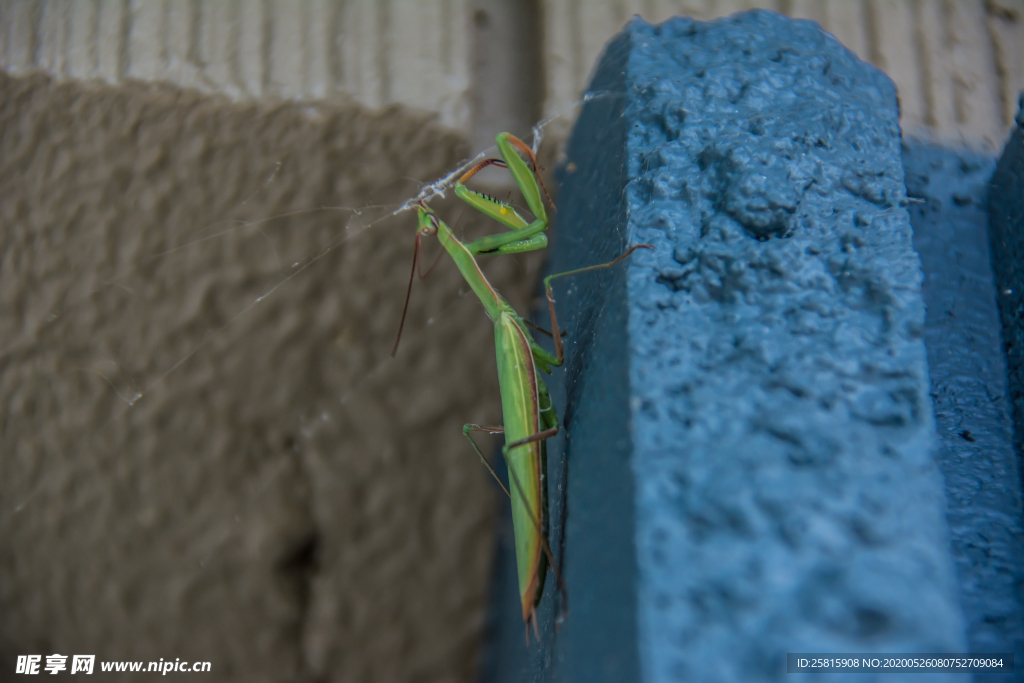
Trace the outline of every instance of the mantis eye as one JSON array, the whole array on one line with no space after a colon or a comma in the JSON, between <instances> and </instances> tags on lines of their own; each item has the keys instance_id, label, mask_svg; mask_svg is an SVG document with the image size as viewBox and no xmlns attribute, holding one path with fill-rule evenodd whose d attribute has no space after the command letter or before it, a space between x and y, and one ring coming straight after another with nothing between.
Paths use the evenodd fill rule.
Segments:
<instances>
[{"instance_id":1,"label":"mantis eye","mask_svg":"<svg viewBox=\"0 0 1024 683\"><path fill-rule=\"evenodd\" d=\"M431 224L430 235L437 234L439 221L435 215L431 214L427 214Z\"/></svg>"}]
</instances>

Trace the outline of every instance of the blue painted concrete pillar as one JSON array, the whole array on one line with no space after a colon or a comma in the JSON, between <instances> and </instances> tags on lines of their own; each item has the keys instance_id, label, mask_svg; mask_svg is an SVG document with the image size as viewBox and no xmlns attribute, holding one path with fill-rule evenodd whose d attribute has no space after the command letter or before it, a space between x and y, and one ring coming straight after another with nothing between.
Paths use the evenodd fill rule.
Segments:
<instances>
[{"instance_id":1,"label":"blue painted concrete pillar","mask_svg":"<svg viewBox=\"0 0 1024 683\"><path fill-rule=\"evenodd\" d=\"M526 648L516 615L513 560L499 557L497 599L510 607L495 617L487 680L629 681L785 681L787 652L961 653L980 643L1017 642L966 636L961 586L999 567L991 562L976 572L955 562L930 389L921 260L914 248L894 85L884 74L859 60L815 24L757 10L708 23L679 18L654 27L637 18L609 45L596 70L563 165L551 267L553 273L613 259L630 244L649 243L622 267L557 282L559 317L569 333L565 368L550 384L565 430L550 446L551 540L568 588L568 612L563 611L552 579L541 607L541 643ZM1004 413L992 414L994 448L1012 466ZM1008 516L1020 508L1019 481L1005 490ZM868 674L827 674L829 682L880 680ZM1018 596L1000 587L1000 594L1019 624ZM936 673L928 681L968 681L963 674ZM1020 560L1011 530L1008 566ZM997 613L982 599L971 614ZM883 680L921 680L919 674L894 674ZM978 359L993 353L982 339Z\"/></svg>"},{"instance_id":2,"label":"blue painted concrete pillar","mask_svg":"<svg viewBox=\"0 0 1024 683\"><path fill-rule=\"evenodd\" d=\"M998 288L1005 347L1009 363L1009 372L1014 409L1018 425L1024 424L1024 92L1020 98L1020 109L1016 118L1017 125L1004 150L991 181L989 206L993 260ZM1024 451L1024 429L1018 429L1016 439L1018 453Z\"/></svg>"},{"instance_id":3,"label":"blue painted concrete pillar","mask_svg":"<svg viewBox=\"0 0 1024 683\"><path fill-rule=\"evenodd\" d=\"M927 309L925 336L939 443L937 459L945 481L952 556L956 565L961 605L964 611L968 649L972 652L1015 652L1024 657L1024 632L1020 589L1024 582L1024 537L1019 456L1013 444L1013 407L998 302L1006 297L993 274L993 265L1013 254L1002 247L990 250L989 237L988 184L996 164L995 157L905 140L903 155L915 248L920 255L925 276L922 289ZM974 682L1024 680L1024 672L1017 663L1015 676L975 674ZM1004 330L1009 336L1020 329L1012 323ZM992 192L992 201L998 201L999 192Z\"/></svg>"}]
</instances>

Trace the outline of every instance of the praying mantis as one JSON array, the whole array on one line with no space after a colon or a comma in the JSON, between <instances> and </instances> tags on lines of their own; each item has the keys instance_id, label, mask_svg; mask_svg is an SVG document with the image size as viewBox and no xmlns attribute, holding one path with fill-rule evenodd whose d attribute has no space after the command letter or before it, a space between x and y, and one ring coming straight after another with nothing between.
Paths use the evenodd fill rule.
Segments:
<instances>
[{"instance_id":1,"label":"praying mantis","mask_svg":"<svg viewBox=\"0 0 1024 683\"><path fill-rule=\"evenodd\" d=\"M478 254L514 254L545 248L549 223L542 194L552 203L541 178L535 154L523 141L508 133L501 133L495 138L502 159L490 158L477 163L458 179L453 192L470 206L506 226L507 231L465 243L459 240L445 223L423 201L419 202L413 263L401 320L392 355L396 354L406 316L422 238L436 236L450 256L494 323L498 375L504 424L500 426L463 425L463 433L478 456L511 500L519 590L523 617L529 641L530 624L537 635L536 609L542 595L548 565L553 569L564 599L566 592L547 539L546 440L559 432L557 412L541 375L564 363L564 347L557 321L552 285L553 279L615 265L639 248L652 248L647 244L635 245L613 261L547 276L544 281L555 350L553 355L534 341L527 327L537 328L519 315L490 284L476 260ZM464 183L490 164L508 169L534 217L529 223L510 205L467 188ZM506 440L501 452L508 466L509 488L504 485L472 437L471 432L503 433Z\"/></svg>"}]
</instances>

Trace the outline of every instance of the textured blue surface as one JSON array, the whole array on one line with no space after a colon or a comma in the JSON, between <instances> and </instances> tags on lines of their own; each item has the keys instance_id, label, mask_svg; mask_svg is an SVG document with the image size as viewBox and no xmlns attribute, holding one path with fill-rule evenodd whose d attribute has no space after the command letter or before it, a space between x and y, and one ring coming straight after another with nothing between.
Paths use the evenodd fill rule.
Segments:
<instances>
[{"instance_id":1,"label":"textured blue surface","mask_svg":"<svg viewBox=\"0 0 1024 683\"><path fill-rule=\"evenodd\" d=\"M1008 367L1009 396L1015 423L1014 438L1017 485L1020 485L1021 457L1024 452L1024 93L1021 92L1015 128L1000 158L989 187L990 240L1002 326L1003 345ZM1024 542L1021 533L1020 498L1018 487L1017 508L1001 510L1006 514L1013 514L1016 524L1004 524L1003 533L996 535L993 550L988 547L989 537L983 536L975 553L987 559L994 555L1000 569L998 585L1011 584L1017 595L1016 612L1007 614L1005 618L991 620L1004 637L1012 638L1019 657L1024 663L1020 604L1024 602L1024 571L1021 564L1021 546ZM1015 544L1007 540L1008 531L1014 533ZM1007 560L1015 552L1016 563ZM1023 670L1017 680L1024 680Z\"/></svg>"},{"instance_id":2,"label":"textured blue surface","mask_svg":"<svg viewBox=\"0 0 1024 683\"><path fill-rule=\"evenodd\" d=\"M913 249L906 203L895 88L885 75L861 61L814 24L755 11L706 24L677 19L655 28L634 22L629 74L636 94L629 105L629 229L631 241L658 243L658 253L631 266L629 277L631 364L637 509L641 660L645 680L762 681L788 678L779 667L787 652L960 652L966 645L950 553L942 478L935 464L935 429L929 397L920 262ZM871 674L830 675L827 680L871 680ZM929 680L963 680L960 676L938 673Z\"/></svg>"},{"instance_id":3,"label":"textured blue surface","mask_svg":"<svg viewBox=\"0 0 1024 683\"><path fill-rule=\"evenodd\" d=\"M1015 437L1018 459L1024 451L1024 92L1020 99L1020 108L1016 118L1017 126L1006 145L991 182L989 207L991 223L990 233L993 253L993 266L996 274L1005 348L1007 353L1011 395L1017 427Z\"/></svg>"},{"instance_id":4,"label":"textured blue surface","mask_svg":"<svg viewBox=\"0 0 1024 683\"><path fill-rule=\"evenodd\" d=\"M915 246L921 258L925 276L923 291L927 308L925 336L940 445L939 462L946 482L947 508L970 652L1024 652L1024 635L1019 588L1024 577L1024 544L1019 462L1014 452L1006 360L1001 343L999 313L988 238L987 183L995 167L995 158L951 150L917 141L904 144L903 157ZM975 676L975 682L1024 680L1024 666L1013 676Z\"/></svg>"},{"instance_id":5,"label":"textured blue surface","mask_svg":"<svg viewBox=\"0 0 1024 683\"><path fill-rule=\"evenodd\" d=\"M551 270L558 271L611 259L628 244L651 242L657 250L634 254L628 267L560 283L559 313L571 340L565 372L551 384L568 436L551 444L552 539L569 587L570 611L557 630L554 582L549 580L541 611L542 643L526 650L518 621L511 557L499 558L498 613L486 680L616 681L925 680L919 675L785 675L785 652L962 652L1020 648L1020 488L1018 462L1011 449L992 285L984 242L983 181L989 161L917 146L901 150L894 85L813 24L756 11L705 24L680 18L656 27L636 20L608 46L566 154ZM937 674L927 681L967 681L967 675ZM908 205L903 160L914 196ZM1019 160L1010 177L1024 178ZM928 280L922 297L922 260Z\"/></svg>"}]
</instances>

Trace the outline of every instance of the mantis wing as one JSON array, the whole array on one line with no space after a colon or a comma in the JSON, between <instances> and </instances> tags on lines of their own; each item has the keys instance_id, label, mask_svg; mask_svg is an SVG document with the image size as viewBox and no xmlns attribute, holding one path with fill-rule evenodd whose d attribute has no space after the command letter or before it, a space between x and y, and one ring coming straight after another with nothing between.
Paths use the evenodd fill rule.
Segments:
<instances>
[{"instance_id":1,"label":"mantis wing","mask_svg":"<svg viewBox=\"0 0 1024 683\"><path fill-rule=\"evenodd\" d=\"M519 585L524 621L529 622L542 593L547 566L543 548L543 536L547 531L546 493L542 476L546 468L546 450L543 440L538 440L516 446L505 454L508 467ZM540 382L537 373L528 336L509 313L503 313L495 323L495 338L506 444L512 444L537 434L543 430ZM549 397L545 408L550 409ZM547 398L546 387L542 393Z\"/></svg>"}]
</instances>

